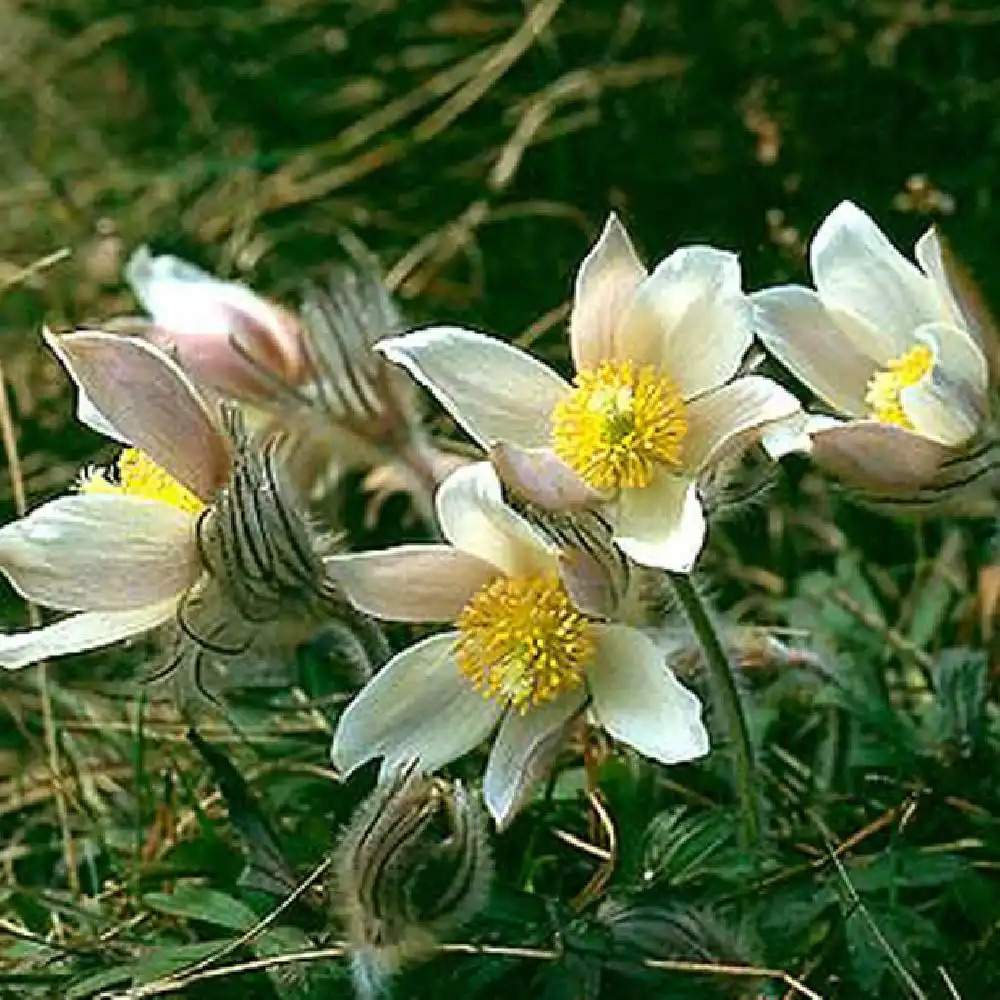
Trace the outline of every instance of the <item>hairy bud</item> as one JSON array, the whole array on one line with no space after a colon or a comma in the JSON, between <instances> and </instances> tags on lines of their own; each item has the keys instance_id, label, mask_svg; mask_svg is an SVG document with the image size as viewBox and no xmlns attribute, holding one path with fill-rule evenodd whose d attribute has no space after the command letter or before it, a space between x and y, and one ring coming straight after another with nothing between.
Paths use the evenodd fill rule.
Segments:
<instances>
[{"instance_id":1,"label":"hairy bud","mask_svg":"<svg viewBox=\"0 0 1000 1000\"><path fill-rule=\"evenodd\" d=\"M275 456L279 441L272 437L260 442L247 435L238 408L228 404L223 411L233 448L231 477L198 521L197 538L203 573L181 602L166 664L153 679L175 674L181 665L188 664L193 670L178 673L183 681L191 672L198 691L211 698L210 689L232 686L278 685L288 683L294 648L334 622L349 630L373 667L381 664L389 653L377 625L353 609L326 573L323 557L335 547L332 539L318 535L310 525Z\"/></svg>"},{"instance_id":2,"label":"hairy bud","mask_svg":"<svg viewBox=\"0 0 1000 1000\"><path fill-rule=\"evenodd\" d=\"M439 935L457 928L485 904L493 869L484 812L462 784L421 774L415 761L397 771L360 806L340 840L334 872L333 896L337 915L344 924L352 951L355 985L360 998L372 998L384 992L389 980L405 963L428 955Z\"/></svg>"}]
</instances>

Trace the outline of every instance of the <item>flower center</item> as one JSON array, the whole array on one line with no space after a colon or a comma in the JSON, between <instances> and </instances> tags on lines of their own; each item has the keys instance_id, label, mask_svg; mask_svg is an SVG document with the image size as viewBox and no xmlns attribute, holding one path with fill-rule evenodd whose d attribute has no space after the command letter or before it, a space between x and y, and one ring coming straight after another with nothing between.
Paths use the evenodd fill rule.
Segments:
<instances>
[{"instance_id":1,"label":"flower center","mask_svg":"<svg viewBox=\"0 0 1000 1000\"><path fill-rule=\"evenodd\" d=\"M593 654L595 643L590 623L572 604L557 576L539 576L511 578L501 576L484 585L465 606L456 623L460 635L456 648L456 658L462 672L485 696L499 698L524 711L582 683L587 665Z\"/></svg>"},{"instance_id":2,"label":"flower center","mask_svg":"<svg viewBox=\"0 0 1000 1000\"><path fill-rule=\"evenodd\" d=\"M552 411L552 442L555 453L594 489L642 488L651 485L656 464L679 466L687 427L684 404L673 382L659 373L652 365L636 366L629 362L605 361L594 370L580 370L574 381L575 387Z\"/></svg>"},{"instance_id":3,"label":"flower center","mask_svg":"<svg viewBox=\"0 0 1000 1000\"><path fill-rule=\"evenodd\" d=\"M84 493L101 493L125 495L154 500L173 506L194 515L199 514L206 505L195 495L152 461L146 454L136 449L130 448L124 450L111 468L90 467L82 472L77 490Z\"/></svg>"},{"instance_id":4,"label":"flower center","mask_svg":"<svg viewBox=\"0 0 1000 1000\"><path fill-rule=\"evenodd\" d=\"M932 351L926 345L917 345L899 357L889 361L886 369L875 373L868 382L865 402L871 409L872 416L878 421L898 426L913 431L914 425L904 411L901 402L901 390L918 383L933 367L934 359Z\"/></svg>"}]
</instances>

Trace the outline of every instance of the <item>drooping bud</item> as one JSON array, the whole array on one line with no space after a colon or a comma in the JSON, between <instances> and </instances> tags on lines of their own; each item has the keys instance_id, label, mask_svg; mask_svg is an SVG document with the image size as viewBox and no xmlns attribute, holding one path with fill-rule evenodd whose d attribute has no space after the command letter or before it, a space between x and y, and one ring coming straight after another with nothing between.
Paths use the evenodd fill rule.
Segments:
<instances>
[{"instance_id":1,"label":"drooping bud","mask_svg":"<svg viewBox=\"0 0 1000 1000\"><path fill-rule=\"evenodd\" d=\"M428 955L440 935L455 929L471 917L485 904L493 869L484 814L478 803L461 783L423 775L415 761L394 773L359 807L339 842L334 873L333 896L336 914L345 926L352 953L353 975L358 996L365 1000L381 995L391 977L406 963Z\"/></svg>"},{"instance_id":2,"label":"drooping bud","mask_svg":"<svg viewBox=\"0 0 1000 1000\"><path fill-rule=\"evenodd\" d=\"M306 374L299 322L293 314L261 297L240 283L222 281L181 259L169 255L153 256L146 247L139 247L126 266L126 277L136 296L150 316L151 324L142 332L146 338L172 355L198 383L227 397L251 401L265 400L276 392L276 387L299 384Z\"/></svg>"}]
</instances>

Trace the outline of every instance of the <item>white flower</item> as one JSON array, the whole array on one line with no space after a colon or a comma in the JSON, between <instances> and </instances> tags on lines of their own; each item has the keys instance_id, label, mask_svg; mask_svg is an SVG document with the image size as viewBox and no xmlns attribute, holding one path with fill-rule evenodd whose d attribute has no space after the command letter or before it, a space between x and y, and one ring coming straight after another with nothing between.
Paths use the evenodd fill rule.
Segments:
<instances>
[{"instance_id":1,"label":"white flower","mask_svg":"<svg viewBox=\"0 0 1000 1000\"><path fill-rule=\"evenodd\" d=\"M819 463L855 485L892 492L916 489L932 480L943 463L976 434L987 412L988 371L984 331L969 313L953 280L937 232L930 228L917 243L915 253L919 268L905 259L864 212L846 200L836 207L821 225L810 246L810 263L816 290L793 285L771 288L752 295L756 329L767 348L845 421L826 417L802 422L803 435L768 440L773 455L792 450L810 450Z\"/></svg>"},{"instance_id":2,"label":"white flower","mask_svg":"<svg viewBox=\"0 0 1000 1000\"><path fill-rule=\"evenodd\" d=\"M273 395L276 386L297 385L306 375L299 322L293 314L263 298L240 283L222 281L186 261L170 255L153 256L145 246L136 250L126 265L126 278L139 301L149 314L152 323L143 336L170 353L201 384L225 396L252 400Z\"/></svg>"},{"instance_id":3,"label":"white flower","mask_svg":"<svg viewBox=\"0 0 1000 1000\"><path fill-rule=\"evenodd\" d=\"M144 341L93 332L46 338L80 389L79 417L93 427L133 446L122 456L116 482L95 471L84 477L77 493L57 498L0 529L0 569L26 599L73 615L43 628L15 634L0 634L0 666L14 670L39 660L100 647L153 628L170 619L201 570L195 538L196 519L229 474L229 451L199 396L177 366Z\"/></svg>"},{"instance_id":4,"label":"white flower","mask_svg":"<svg viewBox=\"0 0 1000 1000\"><path fill-rule=\"evenodd\" d=\"M560 555L540 539L533 529L503 503L499 480L486 462L452 472L437 494L438 517L447 545L408 545L384 551L332 556L326 568L360 610L381 618L412 622L455 621L455 629L426 638L396 655L359 694L342 716L333 741L332 760L347 773L371 758L382 757L383 774L416 757L430 772L468 752L500 725L485 774L484 799L499 825L508 821L522 801L539 759L589 701L596 718L610 733L650 757L668 764L698 758L709 750L698 699L675 679L654 643L633 627L589 620L574 607L560 579Z\"/></svg>"},{"instance_id":5,"label":"white flower","mask_svg":"<svg viewBox=\"0 0 1000 1000\"><path fill-rule=\"evenodd\" d=\"M499 441L524 451L551 450L607 503L619 547L639 563L681 572L690 571L704 542L705 523L696 485L706 469L759 436L763 429L801 412L797 400L774 382L757 376L733 379L751 342L750 306L741 289L739 262L734 254L702 246L679 248L648 275L614 214L578 272L570 328L571 349L577 372L573 386L524 352L497 339L459 328L437 326L383 342L377 347L426 385L472 437L486 450Z\"/></svg>"}]
</instances>

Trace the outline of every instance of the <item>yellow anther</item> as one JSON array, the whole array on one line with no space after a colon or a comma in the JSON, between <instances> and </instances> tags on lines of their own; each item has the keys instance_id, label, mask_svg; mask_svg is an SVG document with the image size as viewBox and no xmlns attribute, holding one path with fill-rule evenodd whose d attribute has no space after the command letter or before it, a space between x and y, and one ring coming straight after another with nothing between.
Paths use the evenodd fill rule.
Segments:
<instances>
[{"instance_id":1,"label":"yellow anther","mask_svg":"<svg viewBox=\"0 0 1000 1000\"><path fill-rule=\"evenodd\" d=\"M566 591L556 576L539 576L512 578L501 576L484 585L465 606L456 623L460 636L456 649L456 658L462 672L485 696L499 699L523 711L580 685L594 650L593 627L572 604Z\"/></svg>"},{"instance_id":2,"label":"yellow anther","mask_svg":"<svg viewBox=\"0 0 1000 1000\"><path fill-rule=\"evenodd\" d=\"M911 430L915 428L903 409L901 401L901 391L905 388L915 385L933 368L934 358L931 349L922 344L914 347L901 356L889 361L885 370L876 372L868 382L865 400L875 420Z\"/></svg>"},{"instance_id":3,"label":"yellow anther","mask_svg":"<svg viewBox=\"0 0 1000 1000\"><path fill-rule=\"evenodd\" d=\"M206 506L201 500L138 449L129 448L122 452L113 469L89 468L82 473L78 486L78 492L120 494L154 500L176 507L192 514L199 514Z\"/></svg>"},{"instance_id":4,"label":"yellow anther","mask_svg":"<svg viewBox=\"0 0 1000 1000\"><path fill-rule=\"evenodd\" d=\"M662 464L675 469L680 463L687 424L684 404L674 384L651 365L636 366L628 362L603 362L594 370L582 370L577 374L573 391L557 404L552 413L552 443L554 452L592 487L599 490L644 487L652 483L655 466Z\"/></svg>"}]
</instances>

